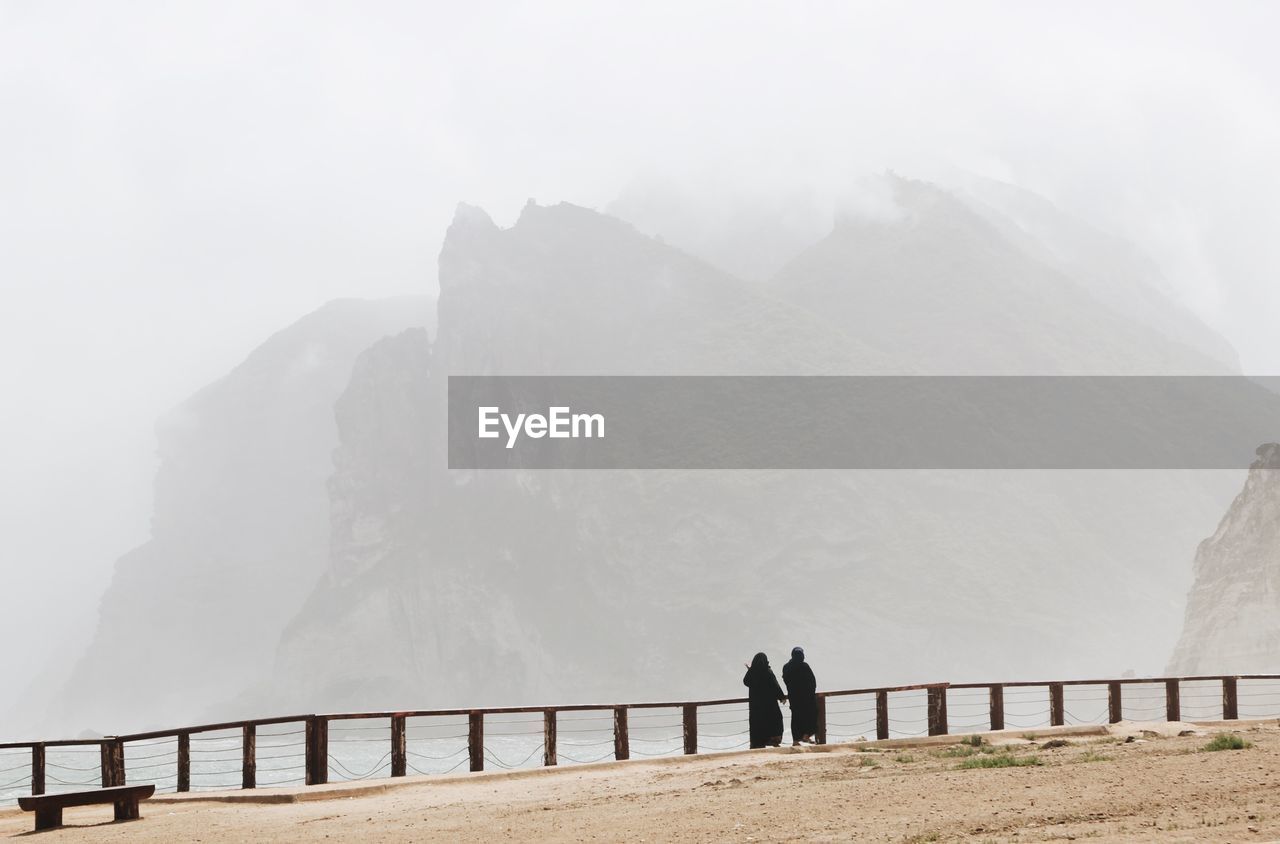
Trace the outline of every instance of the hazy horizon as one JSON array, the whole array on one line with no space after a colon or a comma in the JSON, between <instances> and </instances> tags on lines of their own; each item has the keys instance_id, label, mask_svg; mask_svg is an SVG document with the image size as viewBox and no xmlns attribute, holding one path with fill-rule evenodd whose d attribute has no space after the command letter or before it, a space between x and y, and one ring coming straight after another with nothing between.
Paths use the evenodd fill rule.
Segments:
<instances>
[{"instance_id":1,"label":"hazy horizon","mask_svg":"<svg viewBox=\"0 0 1280 844\"><path fill-rule=\"evenodd\" d=\"M495 4L476 7L407 4L126 4L0 2L0 100L10 129L0 139L0 270L7 305L0 310L4 413L5 592L12 597L0 619L0 639L16 643L0 693L0 711L15 701L49 661L79 658L116 558L149 537L158 417L239 363L263 340L334 298L435 293L437 253L457 202L474 203L510 226L529 197L604 209L630 190L666 189L702 201L707 215L799 195L826 214L858 196L865 177L886 171L953 184L972 174L1034 190L1091 225L1130 241L1154 260L1177 299L1235 346L1247 374L1280 374L1280 340L1272 325L1280 303L1280 64L1270 43L1280 12L1270 4L1080 4L1068 11L1022 4L848 4L708 5Z\"/></svg>"}]
</instances>

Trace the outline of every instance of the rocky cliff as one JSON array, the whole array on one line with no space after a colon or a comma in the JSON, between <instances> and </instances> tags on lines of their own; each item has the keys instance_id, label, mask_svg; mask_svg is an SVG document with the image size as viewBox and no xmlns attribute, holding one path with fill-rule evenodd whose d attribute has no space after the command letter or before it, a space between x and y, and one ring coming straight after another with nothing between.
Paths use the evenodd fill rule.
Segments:
<instances>
[{"instance_id":1,"label":"rocky cliff","mask_svg":"<svg viewBox=\"0 0 1280 844\"><path fill-rule=\"evenodd\" d=\"M332 406L350 381L353 363L361 352L382 337L434 321L433 301L425 296L376 301L334 300L268 339L228 375L198 392L158 423L160 466L156 480L151 540L119 559L110 587L102 599L96 635L71 677L51 720L74 729L89 727L115 732L159 721L168 725L233 710L227 702L267 670L281 632L329 564L330 501L325 487L332 472L331 453L339 441Z\"/></svg>"},{"instance_id":2,"label":"rocky cliff","mask_svg":"<svg viewBox=\"0 0 1280 844\"><path fill-rule=\"evenodd\" d=\"M1213 535L1201 542L1194 558L1194 583L1189 594L1182 634L1168 666L1171 674L1272 673L1280 660L1280 444L1271 443L1260 447L1242 491L1232 503Z\"/></svg>"}]
</instances>

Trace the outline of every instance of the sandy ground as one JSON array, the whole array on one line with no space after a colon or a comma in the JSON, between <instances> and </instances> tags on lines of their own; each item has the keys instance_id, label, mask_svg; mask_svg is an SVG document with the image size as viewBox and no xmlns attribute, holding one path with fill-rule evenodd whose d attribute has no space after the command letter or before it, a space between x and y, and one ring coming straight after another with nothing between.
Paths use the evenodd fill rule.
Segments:
<instances>
[{"instance_id":1,"label":"sandy ground","mask_svg":"<svg viewBox=\"0 0 1280 844\"><path fill-rule=\"evenodd\" d=\"M1187 725L1124 725L1117 736L1073 737L1065 747L1046 747L1046 736L1029 742L997 736L984 752L963 745L859 748L848 745L796 752L786 749L660 761L603 764L518 775L469 775L406 782L374 794L346 797L338 787L329 799L273 805L159 800L144 802L140 822L110 823L110 806L68 810L64 829L33 835L30 813L0 812L0 838L32 835L38 840L75 842L408 841L896 841L1020 842L1087 839L1098 841L1274 841L1280 839L1280 725L1269 722L1243 728L1198 727L1198 735L1176 736ZM1203 751L1210 734L1234 731L1254 744L1245 750ZM983 769L962 768L970 759L1037 759L1040 765Z\"/></svg>"}]
</instances>

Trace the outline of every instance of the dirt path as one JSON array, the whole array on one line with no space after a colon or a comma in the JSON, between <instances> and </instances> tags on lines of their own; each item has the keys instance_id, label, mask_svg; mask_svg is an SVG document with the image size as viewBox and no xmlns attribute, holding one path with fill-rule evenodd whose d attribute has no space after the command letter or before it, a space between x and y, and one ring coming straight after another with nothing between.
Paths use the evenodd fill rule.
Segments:
<instances>
[{"instance_id":1,"label":"dirt path","mask_svg":"<svg viewBox=\"0 0 1280 844\"><path fill-rule=\"evenodd\" d=\"M77 826L38 836L41 841L221 842L258 841L729 841L1041 841L1087 839L1098 841L1272 841L1280 839L1280 728L1271 722L1236 731L1254 746L1241 750L1203 752L1208 736L1073 738L1066 747L1044 747L1044 741L981 750L965 746L859 751L847 746L816 752L764 751L741 755L575 768L531 776L438 778L373 795L281 805L145 802L142 822L112 824L110 806L67 811L66 821ZM23 835L31 829L31 814L0 813L0 837ZM1018 767L966 768L1007 763L1011 759Z\"/></svg>"}]
</instances>

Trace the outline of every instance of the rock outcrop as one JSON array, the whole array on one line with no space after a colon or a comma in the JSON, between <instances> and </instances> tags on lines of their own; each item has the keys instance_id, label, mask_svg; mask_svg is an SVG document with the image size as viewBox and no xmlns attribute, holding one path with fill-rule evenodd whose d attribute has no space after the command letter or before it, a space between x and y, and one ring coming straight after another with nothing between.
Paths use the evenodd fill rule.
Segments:
<instances>
[{"instance_id":1,"label":"rock outcrop","mask_svg":"<svg viewBox=\"0 0 1280 844\"><path fill-rule=\"evenodd\" d=\"M1213 535L1201 542L1195 555L1194 582L1188 598L1183 630L1167 670L1174 675L1274 672L1280 660L1280 444L1270 443L1260 447L1242 491L1234 500Z\"/></svg>"},{"instance_id":2,"label":"rock outcrop","mask_svg":"<svg viewBox=\"0 0 1280 844\"><path fill-rule=\"evenodd\" d=\"M269 338L228 375L198 392L158 423L160 466L156 480L151 540L119 559L110 587L102 599L96 635L70 679L52 718L59 725L115 732L162 721L166 726L236 710L230 702L269 668L281 631L328 567L331 505L325 488L332 472L331 453L338 442L333 405L350 380L353 363L361 352L383 336L433 322L433 301L426 296L374 301L338 299Z\"/></svg>"}]
</instances>

